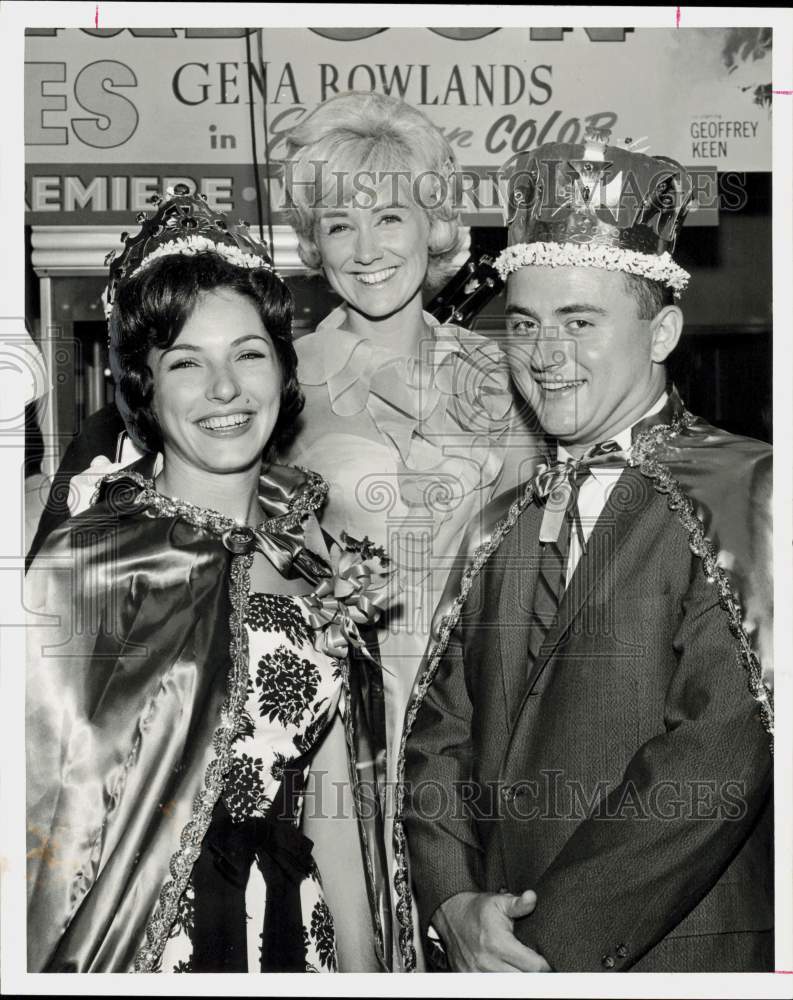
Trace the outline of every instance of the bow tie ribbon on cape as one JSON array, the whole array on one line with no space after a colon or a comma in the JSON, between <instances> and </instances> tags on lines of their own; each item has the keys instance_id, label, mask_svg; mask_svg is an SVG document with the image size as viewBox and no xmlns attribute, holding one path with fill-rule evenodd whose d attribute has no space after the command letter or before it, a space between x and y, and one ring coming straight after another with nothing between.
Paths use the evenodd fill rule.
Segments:
<instances>
[{"instance_id":1,"label":"bow tie ribbon on cape","mask_svg":"<svg viewBox=\"0 0 793 1000\"><path fill-rule=\"evenodd\" d=\"M341 541L354 547L343 552L336 544L330 549L334 571L333 575L322 580L314 593L300 599L311 627L323 636L323 650L330 655L339 658L346 656L350 645L354 646L370 661L374 662L358 627L374 625L388 606L391 596L387 585L393 571L381 550L366 547L366 539L362 544L344 534Z\"/></svg>"},{"instance_id":2,"label":"bow tie ribbon on cape","mask_svg":"<svg viewBox=\"0 0 793 1000\"><path fill-rule=\"evenodd\" d=\"M152 459L148 456L133 467L106 477L100 487L103 492L113 490L113 503L117 508L154 507L164 514L180 514L192 523L206 524L219 534L226 549L237 556L260 551L285 578L301 576L316 588L312 594L299 597L324 652L336 658L346 657L350 644L360 650L368 660L372 660L358 626L375 625L390 601L391 594L386 585L393 572L385 553L366 538L360 542L342 532L343 549L335 542L330 549L330 563L306 547L305 518L322 506L328 487L320 477L295 467L263 465L259 476L258 497L265 519L254 527L158 494L153 481L145 476Z\"/></svg>"},{"instance_id":3,"label":"bow tie ribbon on cape","mask_svg":"<svg viewBox=\"0 0 793 1000\"><path fill-rule=\"evenodd\" d=\"M390 593L386 586L393 570L379 552L370 552L366 547L367 540L361 543L343 533L342 542L350 546L344 551L335 543L331 548L331 567L306 550L302 524L291 529L280 526L274 532L267 521L255 528L241 525L226 532L223 539L227 548L237 554L257 549L286 577L296 572L317 585L313 593L297 598L303 606L309 624L321 640L320 648L328 655L340 659L346 656L351 645L360 650L367 659L374 661L360 632L359 626L375 625L390 602Z\"/></svg>"},{"instance_id":4,"label":"bow tie ribbon on cape","mask_svg":"<svg viewBox=\"0 0 793 1000\"><path fill-rule=\"evenodd\" d=\"M335 545L331 549L332 569L305 549L302 528L291 531L281 529L276 533L268 532L266 523L256 528L240 525L224 534L224 545L236 554L250 551L252 547L263 553L268 560L286 576L293 575L296 569L303 576L318 585L313 593L297 598L303 606L309 624L321 640L320 649L337 660L347 656L350 644L359 650L368 660L374 661L360 632L359 626L375 625L390 602L390 595L386 585L393 572L380 558L363 558L358 551L342 551Z\"/></svg>"},{"instance_id":5,"label":"bow tie ribbon on cape","mask_svg":"<svg viewBox=\"0 0 793 1000\"><path fill-rule=\"evenodd\" d=\"M627 465L628 455L614 440L596 444L578 459L570 458L550 464L542 462L532 480L535 496L545 503L539 538L541 543L557 543L568 511L572 514L582 551L585 549L585 539L577 503L580 485L593 467L623 468Z\"/></svg>"}]
</instances>

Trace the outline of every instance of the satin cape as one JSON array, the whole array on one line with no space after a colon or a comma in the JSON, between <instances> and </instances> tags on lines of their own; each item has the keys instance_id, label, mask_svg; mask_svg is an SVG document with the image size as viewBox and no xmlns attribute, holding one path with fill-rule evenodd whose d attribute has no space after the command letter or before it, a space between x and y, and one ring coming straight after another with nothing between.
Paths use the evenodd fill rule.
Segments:
<instances>
[{"instance_id":1,"label":"satin cape","mask_svg":"<svg viewBox=\"0 0 793 1000\"><path fill-rule=\"evenodd\" d=\"M641 420L632 429L632 445L626 461L651 481L658 492L667 496L670 518L676 518L706 578L718 591L720 605L736 643L737 663L725 663L725 669L743 669L749 690L758 704L757 721L766 730L773 753L773 598L772 449L767 443L728 433L687 412L675 388L669 384L667 402L659 412ZM479 572L498 547L509 528L534 499L530 481L491 500L479 518L470 525L433 618L429 648L415 680L400 744L397 766L397 801L394 837L396 864L394 882L398 899L396 911L402 925L399 932L401 954L407 970L415 968L410 912L411 889L403 813L406 744L426 693L430 688L440 659L463 606L466 581ZM618 502L631 502L626 494Z\"/></svg>"},{"instance_id":2,"label":"satin cape","mask_svg":"<svg viewBox=\"0 0 793 1000\"><path fill-rule=\"evenodd\" d=\"M319 476L294 469L263 465L259 496L268 519L257 532L232 530L221 516L156 496L145 475L152 461L148 457L104 481L96 504L54 531L33 563L26 579L29 612L26 728L28 804L28 971L121 972L153 970L170 928L167 906L198 858L206 820L223 788L224 732L231 732L229 692L236 662L241 684L247 684L247 648L241 649L248 584L243 564L255 544L285 576L327 576L326 563L304 545L306 537L324 546L315 514L328 489ZM350 759L359 745L366 759L384 735L379 667L363 657L350 657L344 672ZM368 814L360 825L372 904L386 906L381 825ZM373 911L378 951L383 954L382 932L390 914Z\"/></svg>"},{"instance_id":3,"label":"satin cape","mask_svg":"<svg viewBox=\"0 0 793 1000\"><path fill-rule=\"evenodd\" d=\"M669 386L667 404L657 413L638 422L632 430L632 450L628 461L654 482L656 490L669 496L670 517L676 517L689 536L693 551L702 559L704 571L714 583L725 582L734 598L741 625L760 666L765 687L773 688L773 548L772 521L772 447L764 442L728 433L687 412L674 386ZM524 484L495 498L469 528L433 618L431 646L438 641L440 630L460 593L462 577L472 565L479 548L488 545L514 503L521 503L528 484ZM721 572L714 575L710 555Z\"/></svg>"}]
</instances>

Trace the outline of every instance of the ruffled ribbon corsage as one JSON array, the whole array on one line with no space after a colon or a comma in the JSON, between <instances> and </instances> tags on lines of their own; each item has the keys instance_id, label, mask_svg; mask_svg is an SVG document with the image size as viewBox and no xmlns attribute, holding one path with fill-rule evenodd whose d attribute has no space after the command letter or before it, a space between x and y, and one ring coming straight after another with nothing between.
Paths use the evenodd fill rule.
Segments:
<instances>
[{"instance_id":1,"label":"ruffled ribbon corsage","mask_svg":"<svg viewBox=\"0 0 793 1000\"><path fill-rule=\"evenodd\" d=\"M387 584L394 571L389 565L389 561L383 550L375 547L368 538L358 541L342 532L343 548L335 543L330 550L332 576L323 580L312 594L298 598L303 605L307 620L314 630L317 648L337 659L345 658L351 645L362 652L367 659L373 659L360 632L360 627L377 623L389 602L390 594Z\"/></svg>"}]
</instances>

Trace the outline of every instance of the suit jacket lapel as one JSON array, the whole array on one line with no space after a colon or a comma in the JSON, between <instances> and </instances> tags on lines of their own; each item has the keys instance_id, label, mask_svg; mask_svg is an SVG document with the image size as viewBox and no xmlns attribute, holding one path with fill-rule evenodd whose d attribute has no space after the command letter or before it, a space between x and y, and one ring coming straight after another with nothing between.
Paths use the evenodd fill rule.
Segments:
<instances>
[{"instance_id":1,"label":"suit jacket lapel","mask_svg":"<svg viewBox=\"0 0 793 1000\"><path fill-rule=\"evenodd\" d=\"M539 527L542 510L533 502L521 515L503 547L503 562L497 619L502 679L508 719L511 721L525 693L528 664L528 651L531 603L537 572L539 549Z\"/></svg>"},{"instance_id":2,"label":"suit jacket lapel","mask_svg":"<svg viewBox=\"0 0 793 1000\"><path fill-rule=\"evenodd\" d=\"M627 467L612 490L587 543L586 552L580 559L562 599L556 620L547 633L528 679L527 694L531 691L545 668L550 657L586 605L594 589L603 579L607 570L613 569L616 558L628 539L640 526L644 512L655 494L649 482L638 470Z\"/></svg>"}]
</instances>

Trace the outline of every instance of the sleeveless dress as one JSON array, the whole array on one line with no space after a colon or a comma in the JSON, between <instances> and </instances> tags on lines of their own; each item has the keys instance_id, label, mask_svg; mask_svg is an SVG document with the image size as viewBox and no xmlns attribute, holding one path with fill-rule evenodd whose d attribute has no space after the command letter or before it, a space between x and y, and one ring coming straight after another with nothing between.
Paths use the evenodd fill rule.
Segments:
<instances>
[{"instance_id":1,"label":"sleeveless dress","mask_svg":"<svg viewBox=\"0 0 793 1000\"><path fill-rule=\"evenodd\" d=\"M319 475L263 461L256 490L264 520L254 527L156 491L153 454L102 479L93 504L52 533L26 576L26 606L29 612L26 688L27 877L28 968L30 972L331 971L336 963L336 936L314 863L314 847L304 831L309 817L328 811L315 795L304 793L305 770L319 758L321 736L341 711L348 777L358 789L361 770L385 745L374 625L385 604L390 570L372 546L348 537L337 542L322 533L316 517L329 489ZM374 948L390 938L390 926L375 906L383 855L381 812L356 810L354 836L345 843L345 862L364 866L368 893L364 901ZM253 560L258 552L285 579L303 579L312 592L291 596L276 582L262 594L251 589Z\"/></svg>"},{"instance_id":2,"label":"sleeveless dress","mask_svg":"<svg viewBox=\"0 0 793 1000\"><path fill-rule=\"evenodd\" d=\"M313 647L311 630L298 599L288 595L251 593L245 622L249 645L249 678L242 730L233 746L233 763L200 856L180 905L179 913L161 960L161 972L280 970L283 956L264 953L268 897L275 894L271 871L280 847L273 846L265 820L277 810L291 830L287 840L299 857L292 879L298 882L300 919L291 930L301 939L287 943L290 954L304 951L305 972L331 972L337 969L333 920L323 896L319 874L310 854L311 843L296 830L302 804L300 776L292 791L291 814L283 818L283 789L287 774L302 776L313 747L338 710L341 691L341 674L338 661ZM273 916L281 925L285 921L281 892L272 903L279 908ZM284 942L281 926L274 947ZM238 892L227 891L229 882L237 885ZM292 964L282 971L301 971ZM236 936L228 927L239 924Z\"/></svg>"}]
</instances>

